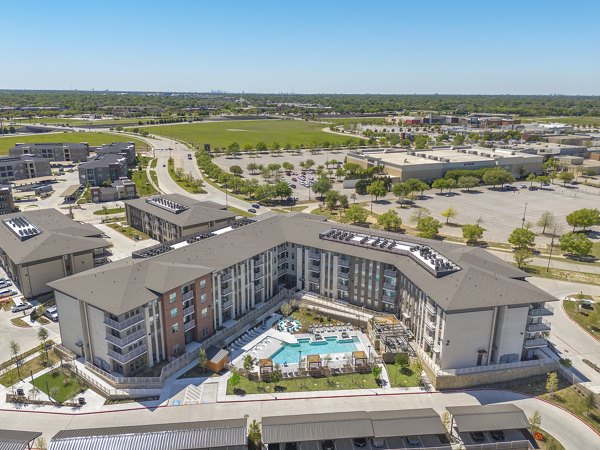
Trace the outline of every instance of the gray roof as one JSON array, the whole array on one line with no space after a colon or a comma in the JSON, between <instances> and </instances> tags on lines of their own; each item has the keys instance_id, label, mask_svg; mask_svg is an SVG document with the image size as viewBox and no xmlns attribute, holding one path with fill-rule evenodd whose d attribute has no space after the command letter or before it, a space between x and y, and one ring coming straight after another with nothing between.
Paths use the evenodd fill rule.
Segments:
<instances>
[{"instance_id":1,"label":"gray roof","mask_svg":"<svg viewBox=\"0 0 600 450\"><path fill-rule=\"evenodd\" d=\"M229 355L229 352L216 346L209 346L206 350L206 352L207 360L211 362L212 363L218 363L220 362Z\"/></svg>"},{"instance_id":2,"label":"gray roof","mask_svg":"<svg viewBox=\"0 0 600 450\"><path fill-rule=\"evenodd\" d=\"M146 212L183 228L196 226L213 221L220 221L228 219L232 220L236 217L235 213L222 209L223 205L212 202L203 202L184 196L176 194L162 195L159 196L180 203L190 208L177 214L166 210L155 205L148 203L145 198L141 198L124 201L124 203L140 210Z\"/></svg>"},{"instance_id":3,"label":"gray roof","mask_svg":"<svg viewBox=\"0 0 600 450\"><path fill-rule=\"evenodd\" d=\"M125 159L125 157L119 154L107 153L90 158L85 162L80 164L79 167L80 170L85 169L90 169L97 168L106 167L110 164L114 164L120 161Z\"/></svg>"},{"instance_id":4,"label":"gray roof","mask_svg":"<svg viewBox=\"0 0 600 450\"><path fill-rule=\"evenodd\" d=\"M410 409L367 412L372 422L374 436L378 438L400 436L440 434L445 434L446 431L439 416L433 408L425 408L421 409Z\"/></svg>"},{"instance_id":5,"label":"gray roof","mask_svg":"<svg viewBox=\"0 0 600 450\"><path fill-rule=\"evenodd\" d=\"M33 441L43 433L38 432L24 431L10 430L0 429L0 450L23 450L28 448L28 444Z\"/></svg>"},{"instance_id":6,"label":"gray roof","mask_svg":"<svg viewBox=\"0 0 600 450\"><path fill-rule=\"evenodd\" d=\"M446 407L447 411L451 414L456 426L460 432L501 430L524 429L529 428L530 424L523 410L512 404L495 404L491 405L482 405L451 407Z\"/></svg>"},{"instance_id":7,"label":"gray roof","mask_svg":"<svg viewBox=\"0 0 600 450\"><path fill-rule=\"evenodd\" d=\"M142 305L162 293L212 272L221 270L286 242L333 251L356 257L368 258L395 266L447 312L507 305L526 304L537 302L556 301L554 297L525 281L526 274L482 249L384 232L368 230L372 234L429 246L460 266L461 270L438 279L409 257L369 248L361 247L320 239L319 234L331 228L334 224L324 221L323 217L304 214L291 213L286 215L275 214L251 224L239 228L151 258L133 260L129 258L50 283L54 289L116 314L120 314ZM364 228L341 225L336 223L335 227L364 233ZM110 295L105 291L109 285Z\"/></svg>"},{"instance_id":8,"label":"gray roof","mask_svg":"<svg viewBox=\"0 0 600 450\"><path fill-rule=\"evenodd\" d=\"M334 413L278 416L262 418L262 438L264 443L276 443L309 441L373 436L373 431L370 419L365 412Z\"/></svg>"},{"instance_id":9,"label":"gray roof","mask_svg":"<svg viewBox=\"0 0 600 450\"><path fill-rule=\"evenodd\" d=\"M88 251L98 248L111 246L107 241L99 237L103 233L93 226L88 224L82 224L74 221L56 209L42 209L9 214L2 217L3 220L15 217L24 217L41 230L40 234L23 241L16 237L7 227L4 223L0 223L0 247L15 264L23 264L70 254Z\"/></svg>"},{"instance_id":10,"label":"gray roof","mask_svg":"<svg viewBox=\"0 0 600 450\"><path fill-rule=\"evenodd\" d=\"M247 445L247 419L228 419L200 422L176 423L106 428L65 430L59 432L50 440L48 450L124 450L176 450L206 448L214 448Z\"/></svg>"}]
</instances>

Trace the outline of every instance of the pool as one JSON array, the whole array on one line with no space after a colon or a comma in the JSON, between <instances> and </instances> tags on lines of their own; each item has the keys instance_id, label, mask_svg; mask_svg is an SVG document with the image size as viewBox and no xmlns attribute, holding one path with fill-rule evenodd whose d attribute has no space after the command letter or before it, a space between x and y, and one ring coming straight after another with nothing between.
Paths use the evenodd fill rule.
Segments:
<instances>
[{"instance_id":1,"label":"pool","mask_svg":"<svg viewBox=\"0 0 600 450\"><path fill-rule=\"evenodd\" d=\"M327 355L343 353L351 353L357 350L356 343L360 342L356 335L349 339L338 340L335 336L330 336L321 341L315 342L311 342L310 338L306 338L298 339L298 343L294 344L290 343L282 343L281 348L271 355L273 363L282 365L286 363L298 363L300 356L300 351L303 359L310 354L314 354Z\"/></svg>"}]
</instances>

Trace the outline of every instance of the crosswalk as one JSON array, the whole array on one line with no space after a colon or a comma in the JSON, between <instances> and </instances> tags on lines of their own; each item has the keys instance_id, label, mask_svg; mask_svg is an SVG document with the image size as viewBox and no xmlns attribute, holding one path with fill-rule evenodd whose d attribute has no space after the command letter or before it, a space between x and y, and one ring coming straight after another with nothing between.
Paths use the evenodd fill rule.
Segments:
<instances>
[{"instance_id":1,"label":"crosswalk","mask_svg":"<svg viewBox=\"0 0 600 450\"><path fill-rule=\"evenodd\" d=\"M202 386L187 385L183 403L184 404L196 404L200 403L202 395Z\"/></svg>"}]
</instances>

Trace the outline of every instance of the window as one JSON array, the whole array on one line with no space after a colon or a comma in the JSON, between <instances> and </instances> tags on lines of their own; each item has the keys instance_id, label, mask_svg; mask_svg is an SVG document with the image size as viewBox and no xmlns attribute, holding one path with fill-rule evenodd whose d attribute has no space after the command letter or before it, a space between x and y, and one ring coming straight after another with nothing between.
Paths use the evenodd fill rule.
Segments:
<instances>
[{"instance_id":1,"label":"window","mask_svg":"<svg viewBox=\"0 0 600 450\"><path fill-rule=\"evenodd\" d=\"M200 299L201 303L205 303L207 300L207 294L202 294L200 297Z\"/></svg>"},{"instance_id":2,"label":"window","mask_svg":"<svg viewBox=\"0 0 600 450\"><path fill-rule=\"evenodd\" d=\"M203 335L204 337L208 336L209 332L209 328L207 327L206 326L203 330Z\"/></svg>"},{"instance_id":3,"label":"window","mask_svg":"<svg viewBox=\"0 0 600 450\"><path fill-rule=\"evenodd\" d=\"M172 308L170 314L171 314L171 318L176 318L177 316L177 314L178 308Z\"/></svg>"},{"instance_id":4,"label":"window","mask_svg":"<svg viewBox=\"0 0 600 450\"><path fill-rule=\"evenodd\" d=\"M208 308L203 308L201 311L201 315L202 317L206 317L208 313Z\"/></svg>"},{"instance_id":5,"label":"window","mask_svg":"<svg viewBox=\"0 0 600 450\"><path fill-rule=\"evenodd\" d=\"M174 292L169 295L169 301L170 303L174 303L176 300L176 296L178 295Z\"/></svg>"},{"instance_id":6,"label":"window","mask_svg":"<svg viewBox=\"0 0 600 450\"><path fill-rule=\"evenodd\" d=\"M201 289L205 288L207 283L205 279L201 279L203 280L200 280L200 287Z\"/></svg>"},{"instance_id":7,"label":"window","mask_svg":"<svg viewBox=\"0 0 600 450\"><path fill-rule=\"evenodd\" d=\"M176 323L171 326L171 332L174 334L178 332L178 324Z\"/></svg>"}]
</instances>

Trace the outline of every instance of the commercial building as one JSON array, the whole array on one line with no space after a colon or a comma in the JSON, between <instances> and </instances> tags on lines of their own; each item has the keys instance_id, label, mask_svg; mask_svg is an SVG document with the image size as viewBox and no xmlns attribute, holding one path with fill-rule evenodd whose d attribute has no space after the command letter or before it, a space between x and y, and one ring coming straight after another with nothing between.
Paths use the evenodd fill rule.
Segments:
<instances>
[{"instance_id":1,"label":"commercial building","mask_svg":"<svg viewBox=\"0 0 600 450\"><path fill-rule=\"evenodd\" d=\"M17 143L15 146L9 149L9 156L33 155L39 158L44 158L53 161L66 161L81 162L87 160L89 153L89 147L87 143Z\"/></svg>"},{"instance_id":2,"label":"commercial building","mask_svg":"<svg viewBox=\"0 0 600 450\"><path fill-rule=\"evenodd\" d=\"M542 156L506 149L472 148L474 147L441 147L425 150L404 150L380 149L364 150L360 152L348 152L347 161L358 164L362 167L384 166L384 172L397 181L404 181L408 179L415 178L430 182L435 179L442 178L447 171L460 169L465 170L472 170L497 167L505 169L518 178L524 173L541 171L544 159Z\"/></svg>"},{"instance_id":3,"label":"commercial building","mask_svg":"<svg viewBox=\"0 0 600 450\"><path fill-rule=\"evenodd\" d=\"M492 374L495 379L516 378L548 369L543 363L555 364L548 357L546 335L551 326L543 319L553 312L545 303L557 300L526 281L526 274L482 249L388 233L329 223L319 216L292 213L267 217L261 220L244 219L216 232L200 234L136 252L132 257L51 283L60 314L62 344L92 364L108 372L129 375L178 356L189 344L206 339L219 329L232 327L255 309L267 304L285 290L305 291L370 309L397 315L413 337L415 349L426 363L434 383L476 384L483 382L472 373ZM464 371L472 375L459 382L453 380Z\"/></svg>"},{"instance_id":4,"label":"commercial building","mask_svg":"<svg viewBox=\"0 0 600 450\"><path fill-rule=\"evenodd\" d=\"M15 211L12 189L11 185L0 185L0 215L10 214Z\"/></svg>"},{"instance_id":5,"label":"commercial building","mask_svg":"<svg viewBox=\"0 0 600 450\"><path fill-rule=\"evenodd\" d=\"M146 234L157 241L167 241L184 237L195 233L212 231L226 226L234 220L237 215L226 210L226 206L212 202L203 202L177 194L171 194L137 199L124 202L125 206L127 221L130 226Z\"/></svg>"},{"instance_id":6,"label":"commercial building","mask_svg":"<svg viewBox=\"0 0 600 450\"><path fill-rule=\"evenodd\" d=\"M13 181L47 176L51 176L50 160L29 155L21 155L23 156L1 157L0 160L0 184L6 184Z\"/></svg>"},{"instance_id":7,"label":"commercial building","mask_svg":"<svg viewBox=\"0 0 600 450\"><path fill-rule=\"evenodd\" d=\"M124 177L128 178L128 166L126 157L121 154L108 154L95 156L88 159L87 162L80 164L78 168L80 183L85 186L89 183L93 186L100 186L110 184L114 181Z\"/></svg>"},{"instance_id":8,"label":"commercial building","mask_svg":"<svg viewBox=\"0 0 600 450\"><path fill-rule=\"evenodd\" d=\"M96 203L121 200L132 199L137 196L136 185L128 178L121 178L112 183L110 187L101 187L95 186L90 189L90 193L92 202Z\"/></svg>"},{"instance_id":9,"label":"commercial building","mask_svg":"<svg viewBox=\"0 0 600 450\"><path fill-rule=\"evenodd\" d=\"M3 217L0 226L0 263L8 275L27 298L50 292L47 283L64 277L91 269L107 262L109 242L101 238L102 232L93 226L76 222L54 208L9 214Z\"/></svg>"},{"instance_id":10,"label":"commercial building","mask_svg":"<svg viewBox=\"0 0 600 450\"><path fill-rule=\"evenodd\" d=\"M586 157L588 153L588 147L576 145L558 144L541 142L528 142L530 143L513 145L500 147L501 149L509 151L514 151L531 154L536 154L544 157L544 161L552 157L565 156L573 156Z\"/></svg>"},{"instance_id":11,"label":"commercial building","mask_svg":"<svg viewBox=\"0 0 600 450\"><path fill-rule=\"evenodd\" d=\"M130 167L136 165L136 150L134 142L114 142L116 143L107 144L97 147L92 147L91 150L97 154L95 155L108 155L108 154L124 156L127 160L127 165Z\"/></svg>"}]
</instances>

